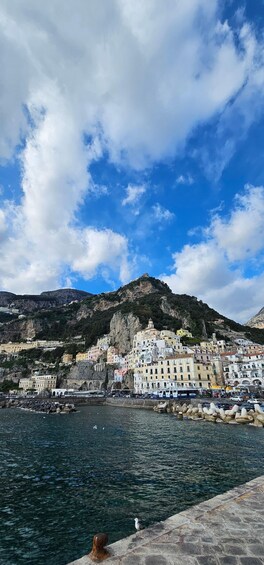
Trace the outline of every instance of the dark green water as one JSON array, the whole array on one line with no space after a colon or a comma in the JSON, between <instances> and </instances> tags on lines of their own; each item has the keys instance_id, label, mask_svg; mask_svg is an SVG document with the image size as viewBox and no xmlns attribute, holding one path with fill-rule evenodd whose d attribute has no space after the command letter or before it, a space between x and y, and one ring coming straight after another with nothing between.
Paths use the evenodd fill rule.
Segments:
<instances>
[{"instance_id":1,"label":"dark green water","mask_svg":"<svg viewBox=\"0 0 264 565\"><path fill-rule=\"evenodd\" d=\"M263 473L264 449L264 430L250 427L216 425L202 422L178 421L173 416L140 410L93 406L80 408L77 414L48 416L15 410L0 410L0 439L1 457L0 472L0 565L64 565L86 553L90 548L92 536L100 531L108 533L110 543L134 532L134 516L140 517L146 526L251 479Z\"/></svg>"}]
</instances>

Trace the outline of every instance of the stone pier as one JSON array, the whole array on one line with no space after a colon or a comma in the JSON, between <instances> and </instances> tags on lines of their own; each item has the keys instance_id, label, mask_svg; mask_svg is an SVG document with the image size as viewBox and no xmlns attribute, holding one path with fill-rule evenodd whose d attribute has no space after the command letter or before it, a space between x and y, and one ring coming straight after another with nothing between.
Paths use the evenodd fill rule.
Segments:
<instances>
[{"instance_id":1,"label":"stone pier","mask_svg":"<svg viewBox=\"0 0 264 565\"><path fill-rule=\"evenodd\" d=\"M103 562L109 565L115 564L122 565L259 565L264 564L264 475L245 484L190 508L148 528L106 547L111 555ZM68 565L91 565L95 562L86 555Z\"/></svg>"}]
</instances>

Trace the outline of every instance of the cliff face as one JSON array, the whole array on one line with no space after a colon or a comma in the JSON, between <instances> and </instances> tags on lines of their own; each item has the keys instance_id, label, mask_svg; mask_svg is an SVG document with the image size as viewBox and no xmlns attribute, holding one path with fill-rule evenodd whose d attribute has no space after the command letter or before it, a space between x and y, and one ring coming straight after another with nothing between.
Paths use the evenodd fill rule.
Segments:
<instances>
[{"instance_id":1,"label":"cliff face","mask_svg":"<svg viewBox=\"0 0 264 565\"><path fill-rule=\"evenodd\" d=\"M264 329L264 308L262 308L258 313L258 314L251 318L247 323L248 326L254 328Z\"/></svg>"},{"instance_id":2,"label":"cliff face","mask_svg":"<svg viewBox=\"0 0 264 565\"><path fill-rule=\"evenodd\" d=\"M130 313L128 314L123 314L120 312L115 313L110 322L110 330L111 344L118 347L121 354L125 354L131 350L133 345L133 339L135 334L143 328L139 320L139 318Z\"/></svg>"}]
</instances>

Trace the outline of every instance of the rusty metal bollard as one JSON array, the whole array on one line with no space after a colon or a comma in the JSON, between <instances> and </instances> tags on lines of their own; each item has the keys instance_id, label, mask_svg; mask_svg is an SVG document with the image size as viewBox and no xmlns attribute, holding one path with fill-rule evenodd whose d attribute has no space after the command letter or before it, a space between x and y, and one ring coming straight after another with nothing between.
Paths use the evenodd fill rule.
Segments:
<instances>
[{"instance_id":1,"label":"rusty metal bollard","mask_svg":"<svg viewBox=\"0 0 264 565\"><path fill-rule=\"evenodd\" d=\"M105 550L105 545L107 545L108 541L108 535L103 533L99 533L94 536L93 539L92 551L88 555L90 559L94 561L99 561L97 562L107 559L110 555L110 554L106 548Z\"/></svg>"}]
</instances>

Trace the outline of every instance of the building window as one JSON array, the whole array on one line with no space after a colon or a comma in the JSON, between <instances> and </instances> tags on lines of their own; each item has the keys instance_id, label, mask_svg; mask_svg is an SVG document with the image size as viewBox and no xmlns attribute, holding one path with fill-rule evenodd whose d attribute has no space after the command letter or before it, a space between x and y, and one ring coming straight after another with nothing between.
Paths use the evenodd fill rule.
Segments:
<instances>
[{"instance_id":1,"label":"building window","mask_svg":"<svg viewBox=\"0 0 264 565\"><path fill-rule=\"evenodd\" d=\"M207 375L208 382L210 379L210 375Z\"/></svg>"},{"instance_id":2,"label":"building window","mask_svg":"<svg viewBox=\"0 0 264 565\"><path fill-rule=\"evenodd\" d=\"M177 376L176 377L175 375L174 380L177 381Z\"/></svg>"},{"instance_id":3,"label":"building window","mask_svg":"<svg viewBox=\"0 0 264 565\"><path fill-rule=\"evenodd\" d=\"M168 373L170 373L170 367L168 367L167 370Z\"/></svg>"},{"instance_id":4,"label":"building window","mask_svg":"<svg viewBox=\"0 0 264 565\"><path fill-rule=\"evenodd\" d=\"M183 376L181 374L181 381L183 381Z\"/></svg>"},{"instance_id":5,"label":"building window","mask_svg":"<svg viewBox=\"0 0 264 565\"><path fill-rule=\"evenodd\" d=\"M191 378L190 374L188 374L188 380L192 379Z\"/></svg>"}]
</instances>

